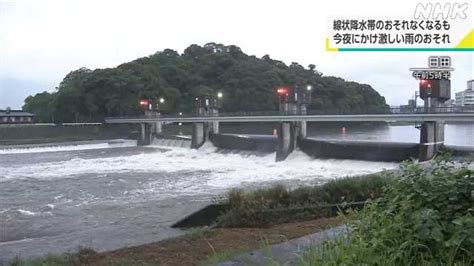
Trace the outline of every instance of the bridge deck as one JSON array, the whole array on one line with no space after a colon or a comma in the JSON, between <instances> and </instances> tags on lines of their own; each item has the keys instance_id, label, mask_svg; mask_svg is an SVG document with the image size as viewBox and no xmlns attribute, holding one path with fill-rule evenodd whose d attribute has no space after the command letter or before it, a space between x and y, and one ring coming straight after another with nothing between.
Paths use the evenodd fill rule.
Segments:
<instances>
[{"instance_id":1,"label":"bridge deck","mask_svg":"<svg viewBox=\"0 0 474 266\"><path fill-rule=\"evenodd\" d=\"M349 121L384 122L430 122L435 121L458 122L474 122L474 112L470 113L448 113L426 114L374 114L342 115L284 115L252 116L180 116L172 117L168 116L156 117L151 117L129 118L125 117L119 118L105 118L106 123L141 123L164 122L180 122L184 123L191 122L210 122L214 121L223 122L291 122L295 121L322 122L345 122Z\"/></svg>"}]
</instances>

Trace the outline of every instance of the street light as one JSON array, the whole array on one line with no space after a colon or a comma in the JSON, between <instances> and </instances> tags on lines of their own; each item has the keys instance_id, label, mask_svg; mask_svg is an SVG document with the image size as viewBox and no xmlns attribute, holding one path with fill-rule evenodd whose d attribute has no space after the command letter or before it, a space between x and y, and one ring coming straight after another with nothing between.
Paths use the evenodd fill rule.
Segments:
<instances>
[{"instance_id":1,"label":"street light","mask_svg":"<svg viewBox=\"0 0 474 266\"><path fill-rule=\"evenodd\" d=\"M312 89L312 86L311 85L307 85L306 89L309 91L313 90Z\"/></svg>"},{"instance_id":2,"label":"street light","mask_svg":"<svg viewBox=\"0 0 474 266\"><path fill-rule=\"evenodd\" d=\"M217 95L218 98L222 98L223 97L223 93L222 92L218 92Z\"/></svg>"},{"instance_id":3,"label":"street light","mask_svg":"<svg viewBox=\"0 0 474 266\"><path fill-rule=\"evenodd\" d=\"M141 99L139 103L140 105L140 106L144 107L148 106L148 102L149 104L148 100L144 99L142 99L142 101Z\"/></svg>"},{"instance_id":4,"label":"street light","mask_svg":"<svg viewBox=\"0 0 474 266\"><path fill-rule=\"evenodd\" d=\"M165 101L165 100L162 96L159 100L160 103L164 103Z\"/></svg>"},{"instance_id":5,"label":"street light","mask_svg":"<svg viewBox=\"0 0 474 266\"><path fill-rule=\"evenodd\" d=\"M286 87L278 87L277 89L277 93L281 96L285 95L288 96L288 91L290 90Z\"/></svg>"}]
</instances>

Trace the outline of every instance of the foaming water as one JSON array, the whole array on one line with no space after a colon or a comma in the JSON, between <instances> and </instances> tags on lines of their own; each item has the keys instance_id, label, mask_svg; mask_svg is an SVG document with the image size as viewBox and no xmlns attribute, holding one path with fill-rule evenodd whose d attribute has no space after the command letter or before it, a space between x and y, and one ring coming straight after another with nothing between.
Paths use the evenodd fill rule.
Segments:
<instances>
[{"instance_id":1,"label":"foaming water","mask_svg":"<svg viewBox=\"0 0 474 266\"><path fill-rule=\"evenodd\" d=\"M113 140L115 141L97 143L85 144L79 144L74 142L68 143L55 144L53 143L44 145L40 144L36 145L24 145L14 146L13 148L9 148L6 146L0 147L0 154L12 154L35 153L53 152L76 151L81 150L104 149L110 148L131 147L136 146L136 141L130 140Z\"/></svg>"},{"instance_id":2,"label":"foaming water","mask_svg":"<svg viewBox=\"0 0 474 266\"><path fill-rule=\"evenodd\" d=\"M20 209L17 210L20 214L28 216L34 216L38 214L36 213L31 211Z\"/></svg>"},{"instance_id":3,"label":"foaming water","mask_svg":"<svg viewBox=\"0 0 474 266\"><path fill-rule=\"evenodd\" d=\"M170 228L171 224L208 204L213 196L221 194L232 188L253 189L279 183L291 186L322 183L334 178L366 174L397 167L397 163L356 161L352 160L314 159L299 151L294 152L284 162L275 162L275 154L260 155L219 152L217 148L208 143L198 150L186 148L158 146L111 148L110 144L86 144L72 147L36 148L36 153L19 152L0 155L0 220L2 224L0 262L10 260L20 253L24 256L34 256L71 250L85 245L98 250L114 249L126 246L138 245L178 235L180 231Z\"/></svg>"},{"instance_id":4,"label":"foaming water","mask_svg":"<svg viewBox=\"0 0 474 266\"><path fill-rule=\"evenodd\" d=\"M275 162L275 153L262 156L254 155L244 155L236 153L225 154L217 152L215 147L210 144L206 145L198 150L176 147L164 149L159 146L152 146L157 150L150 152L132 155L103 158L76 158L66 161L49 162L13 167L0 166L1 179L11 179L27 177L37 179L47 179L70 178L77 175L90 174L104 174L134 172L147 173L157 173L161 172L172 173L201 173L206 172L207 186L222 188L237 186L244 183L297 179L301 180L314 178L329 179L346 176L366 174L396 167L396 163L358 161L353 160L319 159L314 159L299 151L292 153L287 160L280 162Z\"/></svg>"}]
</instances>

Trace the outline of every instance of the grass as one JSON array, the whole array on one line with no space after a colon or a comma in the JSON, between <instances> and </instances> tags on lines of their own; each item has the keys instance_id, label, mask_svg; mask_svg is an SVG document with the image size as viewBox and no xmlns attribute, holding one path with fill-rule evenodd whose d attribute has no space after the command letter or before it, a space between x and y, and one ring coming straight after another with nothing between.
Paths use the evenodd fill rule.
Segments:
<instances>
[{"instance_id":1,"label":"grass","mask_svg":"<svg viewBox=\"0 0 474 266\"><path fill-rule=\"evenodd\" d=\"M214 252L214 254L207 259L202 262L201 265L217 265L222 262L230 260L240 255L242 260L245 265L254 265L251 259L248 255L249 250L239 249L229 249L227 250L223 250L218 252ZM271 249L272 244L270 239L264 236L259 240L258 249L263 251L265 259L265 265L281 265L273 259ZM214 248L210 245L212 250L214 251Z\"/></svg>"},{"instance_id":2,"label":"grass","mask_svg":"<svg viewBox=\"0 0 474 266\"><path fill-rule=\"evenodd\" d=\"M246 193L240 190L232 190L224 197L218 198L216 202L230 206L228 211L218 217L217 221L217 225L223 227L247 227L264 226L279 223L324 217L334 216L337 211L326 206L333 204L340 204L339 208L344 208L344 203L361 202L379 197L383 191L383 187L391 182L392 178L386 173L382 173L363 176L349 177L333 180L322 185L301 187L292 190L281 185L277 185L266 189L261 189L251 192Z\"/></svg>"},{"instance_id":3,"label":"grass","mask_svg":"<svg viewBox=\"0 0 474 266\"><path fill-rule=\"evenodd\" d=\"M210 228L208 227L195 227L187 230L186 231L186 235L191 237L194 238L200 238L208 236L212 234L212 232Z\"/></svg>"},{"instance_id":4,"label":"grass","mask_svg":"<svg viewBox=\"0 0 474 266\"><path fill-rule=\"evenodd\" d=\"M385 187L381 197L368 203L363 210L354 213L354 219L349 224L351 232L346 240L342 239L327 241L320 246L312 248L302 259L301 265L474 265L474 172L465 166L459 168L445 156L441 156L426 169L412 163L403 163L401 171L390 185Z\"/></svg>"},{"instance_id":5,"label":"grass","mask_svg":"<svg viewBox=\"0 0 474 266\"><path fill-rule=\"evenodd\" d=\"M199 264L203 266L216 265L222 262L227 261L240 254L247 252L244 250L234 249L236 250L225 250L217 252L216 252L211 256Z\"/></svg>"},{"instance_id":6,"label":"grass","mask_svg":"<svg viewBox=\"0 0 474 266\"><path fill-rule=\"evenodd\" d=\"M95 251L89 248L79 248L79 252L69 252L59 255L48 255L43 257L28 259L22 259L19 257L15 258L10 264L12 266L52 266L73 265L71 266L88 264L88 258L97 254Z\"/></svg>"}]
</instances>

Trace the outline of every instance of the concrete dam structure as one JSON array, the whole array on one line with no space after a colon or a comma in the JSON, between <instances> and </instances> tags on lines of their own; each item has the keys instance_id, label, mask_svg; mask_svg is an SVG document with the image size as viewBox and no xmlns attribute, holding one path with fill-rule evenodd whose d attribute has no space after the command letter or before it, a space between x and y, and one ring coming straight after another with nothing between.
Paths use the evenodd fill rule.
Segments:
<instances>
[{"instance_id":1,"label":"concrete dam structure","mask_svg":"<svg viewBox=\"0 0 474 266\"><path fill-rule=\"evenodd\" d=\"M431 160L444 145L444 121L451 121L470 122L474 121L474 113L444 113L442 114L412 114L360 115L311 115L279 116L219 116L185 117L133 118L109 119L107 123L133 123L140 124L139 145L149 145L156 139L164 144L172 142L173 136L164 136L161 131L163 125L157 126L153 124L174 122L193 123L192 135L185 146L196 149L202 146L206 141L210 141L218 148L230 150L250 150L268 152L276 152L276 161L282 161L297 148L313 157L324 158L354 159L376 161L400 161L413 158L422 161ZM331 121L382 121L421 122L419 143L374 142L370 141L329 141L312 139L306 137L305 127L301 126L302 122L308 121L326 122ZM219 134L218 121L231 122L253 122L257 121L270 122L278 122L277 136L261 135Z\"/></svg>"},{"instance_id":2,"label":"concrete dam structure","mask_svg":"<svg viewBox=\"0 0 474 266\"><path fill-rule=\"evenodd\" d=\"M374 161L397 162L410 159L417 159L420 152L420 144L415 143L397 142L367 141L341 140L324 140L308 138L297 139L296 148L301 151L314 158L335 159L344 159ZM282 150L278 136L268 135L225 134L216 134L210 133L207 140L220 150L227 151L248 151L267 154L276 152L278 155L278 150ZM153 140L151 144L162 146L192 148L192 138L166 135L160 135ZM452 146L444 146L445 149L449 151L455 156L464 156L474 154L474 147ZM290 155L285 153L280 153L280 156Z\"/></svg>"},{"instance_id":3,"label":"concrete dam structure","mask_svg":"<svg viewBox=\"0 0 474 266\"><path fill-rule=\"evenodd\" d=\"M447 112L443 107L443 103L450 98L450 80L420 80L420 96L424 101L424 107L420 109L415 108L407 113L366 114L314 115L307 114L307 109L311 101L312 85L276 88L280 103L278 114L248 114L244 115L226 114L219 114L219 110L222 106L222 93L216 98L196 98L197 114L190 116L163 116L155 110L148 110L143 118L107 118L106 123L131 123L140 124L139 145L149 145L155 137L162 135L163 123L192 123L191 148L197 149L207 141L211 141L215 146L225 149L237 149L271 151L276 151L276 161L284 161L296 148L316 157L387 161L400 161L413 158L423 161L432 160L444 146L445 122L474 122L474 113L471 109L464 112L453 111ZM405 122L416 123L420 129L419 142L415 144L405 143L393 143L349 141L324 141L307 138L307 122ZM219 134L219 122L231 123L266 122L277 123L276 137L260 136L244 136L224 134Z\"/></svg>"},{"instance_id":4,"label":"concrete dam structure","mask_svg":"<svg viewBox=\"0 0 474 266\"><path fill-rule=\"evenodd\" d=\"M408 143L386 142L364 141L328 140L320 140L307 138L297 140L297 148L307 154L315 158L355 159L356 160L379 161L393 161L397 162L412 158L417 158L419 150L419 145L415 143ZM216 147L228 150L239 150L263 152L277 152L281 147L278 146L279 141L277 136L265 135L243 135L221 134L212 134L209 139Z\"/></svg>"}]
</instances>

